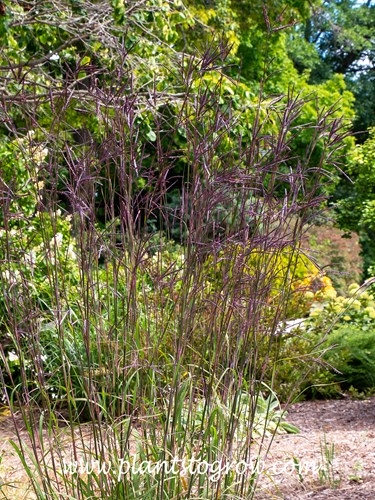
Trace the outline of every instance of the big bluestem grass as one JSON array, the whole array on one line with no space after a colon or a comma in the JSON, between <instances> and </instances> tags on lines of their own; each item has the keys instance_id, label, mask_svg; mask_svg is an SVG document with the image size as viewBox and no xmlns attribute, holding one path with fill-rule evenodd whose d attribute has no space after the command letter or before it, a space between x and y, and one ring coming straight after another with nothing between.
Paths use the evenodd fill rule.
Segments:
<instances>
[{"instance_id":1,"label":"big bluestem grass","mask_svg":"<svg viewBox=\"0 0 375 500\"><path fill-rule=\"evenodd\" d=\"M241 117L224 90L223 51L211 48L201 55L176 61L176 93L159 92L156 87L138 88L134 74L125 65L106 80L74 93L69 86L41 102L37 100L24 111L26 126L36 132L33 137L13 119L19 100L1 108L7 135L27 173L24 191L4 175L2 185L2 259L1 376L3 401L11 408L16 430L15 448L25 468L37 498L146 498L252 498L259 477L259 442L283 426L268 372L277 375L278 325L285 320L302 234L324 199L322 184L342 138L340 124L332 118L333 109L317 115L316 123L303 124L301 116L307 100L293 91L272 100L260 96L253 108L246 136L236 134ZM310 134L309 146L297 156L291 154L300 134ZM78 110L85 126L76 127L69 117ZM15 413L21 412L28 439L21 431ZM55 117L44 126L39 119L46 111ZM215 85L207 83L207 72L215 73ZM239 462L253 465L245 471L235 464ZM31 210L24 208L29 195Z\"/></svg>"}]
</instances>

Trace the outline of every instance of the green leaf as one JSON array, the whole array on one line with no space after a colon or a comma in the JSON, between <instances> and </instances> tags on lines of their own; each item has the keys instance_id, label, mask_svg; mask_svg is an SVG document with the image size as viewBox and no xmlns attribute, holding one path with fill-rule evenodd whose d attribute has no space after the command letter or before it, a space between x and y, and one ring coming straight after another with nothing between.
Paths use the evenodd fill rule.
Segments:
<instances>
[{"instance_id":1,"label":"green leaf","mask_svg":"<svg viewBox=\"0 0 375 500\"><path fill-rule=\"evenodd\" d=\"M146 135L146 136L149 140L153 142L156 141L156 137L157 139L155 132L152 130L150 130Z\"/></svg>"},{"instance_id":2,"label":"green leaf","mask_svg":"<svg viewBox=\"0 0 375 500\"><path fill-rule=\"evenodd\" d=\"M89 56L85 56L81 61L81 66L82 66L86 65L90 63L91 59Z\"/></svg>"},{"instance_id":3,"label":"green leaf","mask_svg":"<svg viewBox=\"0 0 375 500\"><path fill-rule=\"evenodd\" d=\"M280 422L280 427L286 431L288 433L292 434L296 434L300 433L300 429L295 426L292 424L286 422L282 422L281 424Z\"/></svg>"}]
</instances>

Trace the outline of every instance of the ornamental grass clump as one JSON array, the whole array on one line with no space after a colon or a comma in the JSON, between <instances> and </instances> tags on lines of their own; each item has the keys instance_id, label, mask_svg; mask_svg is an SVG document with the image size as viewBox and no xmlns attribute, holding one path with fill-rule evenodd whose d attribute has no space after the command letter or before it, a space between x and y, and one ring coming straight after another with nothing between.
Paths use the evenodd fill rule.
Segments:
<instances>
[{"instance_id":1,"label":"ornamental grass clump","mask_svg":"<svg viewBox=\"0 0 375 500\"><path fill-rule=\"evenodd\" d=\"M285 320L292 295L302 233L325 197L322 184L344 135L332 109L319 113L315 123L303 123L303 108L309 100L292 90L276 99L267 97L261 89L250 110L251 121L243 125L243 135L237 133L241 116L231 100L225 69L226 48L222 45L209 47L202 55L176 58L172 75L173 91L159 90L156 82L138 82L130 52L118 44L124 65L82 87L79 71L42 99L31 99L27 81L14 100L1 105L4 145L17 162L4 161L1 176L1 247L0 272L3 293L0 302L2 402L23 416L27 437L16 424L15 447L37 498L159 498L252 498L259 475L259 448L254 452L253 441L285 428L272 387L278 364L278 326ZM310 135L308 147L298 157L291 153L301 134ZM21 95L29 105L23 109Z\"/></svg>"}]
</instances>

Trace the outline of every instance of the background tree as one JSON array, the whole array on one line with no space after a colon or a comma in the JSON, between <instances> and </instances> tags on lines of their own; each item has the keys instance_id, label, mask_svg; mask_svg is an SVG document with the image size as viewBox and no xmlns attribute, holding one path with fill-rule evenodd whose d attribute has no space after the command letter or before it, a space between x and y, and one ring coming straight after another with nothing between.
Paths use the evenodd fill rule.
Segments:
<instances>
[{"instance_id":1,"label":"background tree","mask_svg":"<svg viewBox=\"0 0 375 500\"><path fill-rule=\"evenodd\" d=\"M357 2L353 0L328 0L312 7L310 14L302 22L297 24L293 33L289 36L288 43L289 54L300 73L308 70L310 82L320 82L328 80L335 74L343 74L348 87L355 96L355 116L353 132L365 132L370 126L374 125L374 116L375 102L373 88L373 83L375 67L375 42L374 38L375 24L375 4L370 0L366 2ZM361 143L366 139L367 134L362 134L357 137Z\"/></svg>"},{"instance_id":2,"label":"background tree","mask_svg":"<svg viewBox=\"0 0 375 500\"><path fill-rule=\"evenodd\" d=\"M349 172L354 185L343 174L339 179L332 200L339 207L338 220L340 227L345 230L355 231L359 233L364 261L364 274L368 277L368 267L373 264L375 255L373 243L374 235L370 226L364 219L361 211L367 201L371 199L371 181L368 185L372 161L371 146L373 140L370 132L375 123L375 95L374 91L375 51L375 4L370 0L366 2L328 0L314 6L305 20L297 24L288 41L289 54L300 74L307 74L309 83L328 82L335 75L342 75L347 88L352 92L355 98L354 105L355 115L352 129L356 136L357 143L362 144L368 139L363 149L358 148L348 163L344 160L343 169Z\"/></svg>"},{"instance_id":3,"label":"background tree","mask_svg":"<svg viewBox=\"0 0 375 500\"><path fill-rule=\"evenodd\" d=\"M329 109L341 98L341 108L331 108L331 120L352 116L353 96L346 88L343 78L336 75L324 82L311 84L306 74L298 72L288 54L285 28L307 18L309 11L307 2L275 2L263 7L260 2L256 9L247 2L221 0L208 5L195 0L184 4L178 0L160 3L156 0L124 2L120 0L92 3L69 0L45 2L35 0L28 2L5 1L5 15L0 18L3 34L0 58L0 80L9 109L16 120L18 134L22 136L35 129L34 143L48 146L48 135L53 135L54 115L64 115L65 141L71 143L77 157L84 155L88 145L99 147L105 126L93 103L92 88L111 89L117 100L129 95L137 101L135 121L139 135L138 145L144 152L144 165L151 164L158 154L157 131L164 121L175 124L174 134L163 137L180 154L167 175L167 200L173 212L181 203L183 184L189 176L188 161L188 132L178 117L185 104L181 97L187 84L183 79L189 54L198 61L220 37L225 36L217 49L221 59L226 61L225 67L207 66L204 81L208 93L217 91L219 84L224 104L226 96L231 96L232 109L222 109L223 116L230 116L233 124L226 145L227 152L237 147L238 136L245 142L254 132L250 126L261 95L263 116L267 118L267 132L271 141L282 125L279 120L275 95L287 95L291 86L303 97L309 96L309 103L297 117L295 132L289 139L290 155L280 167L286 175L296 166L295 158L304 151L311 138L312 131L303 125L316 121L324 109ZM124 66L133 74L130 79L122 72L121 81L114 81L115 68ZM134 192L139 194L148 179L143 179L141 167L138 178L134 180ZM310 159L312 169L316 164L324 146L323 140ZM158 120L152 108L152 95L158 97ZM61 205L69 210L69 203L61 185ZM97 210L104 211L100 192L97 192ZM4 121L1 131L6 138L10 133ZM62 103L66 95L70 96L68 105ZM155 183L162 172L155 172ZM199 121L199 127L204 126L204 119ZM124 47L128 57L122 58ZM155 222L154 230L160 226L160 222ZM30 113L31 103L37 104ZM352 147L349 139L345 148ZM62 170L66 160L61 158ZM199 77L195 85L203 83ZM280 185L280 197L284 188ZM107 171L104 178L112 173Z\"/></svg>"},{"instance_id":4,"label":"background tree","mask_svg":"<svg viewBox=\"0 0 375 500\"><path fill-rule=\"evenodd\" d=\"M369 128L369 138L362 144L357 145L350 157L348 168L348 173L354 181L348 190L349 183L343 183L339 186L337 191L342 195L337 201L336 207L338 214L338 221L341 227L348 231L355 231L360 235L360 239L363 251L365 276L366 277L374 274L375 251L374 242L375 236L375 128Z\"/></svg>"}]
</instances>

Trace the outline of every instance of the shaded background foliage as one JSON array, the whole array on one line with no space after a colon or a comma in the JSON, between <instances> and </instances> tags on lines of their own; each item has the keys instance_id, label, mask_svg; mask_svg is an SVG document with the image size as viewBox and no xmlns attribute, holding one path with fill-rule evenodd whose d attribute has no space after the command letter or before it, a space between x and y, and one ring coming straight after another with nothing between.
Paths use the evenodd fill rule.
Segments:
<instances>
[{"instance_id":1,"label":"shaded background foliage","mask_svg":"<svg viewBox=\"0 0 375 500\"><path fill-rule=\"evenodd\" d=\"M139 105L136 120L145 136L144 162L157 155L156 132L164 120L169 123L174 121L176 133L163 137L177 150L185 148L189 139L183 125L176 121L180 104L178 96L184 92L183 63L178 62L182 53L202 55L217 37L225 36L218 49L227 63L219 76L208 63L205 81L208 94L220 88L223 98L221 113L232 117L231 139L226 146L230 150L240 135L244 142L255 132L248 127L254 113L259 92L270 99L264 101L264 116L274 95L287 92L291 84L302 95L315 95L297 118L294 137L290 144L290 159L303 153L311 138L311 133L297 127L316 119L321 109L330 107L340 100L340 105L331 116L353 118L356 105L353 97L340 73L345 73L349 87L356 93L356 84L361 85L363 69L358 80L350 79L349 70L366 59L366 73L371 72L371 34L373 10L371 4L355 6L353 2L326 2L322 4L305 2L255 2L221 0L211 3L195 1L186 2L172 1L125 2L121 0L94 3L69 1L59 2L3 2L4 9L0 21L3 34L1 57L1 78L5 101L10 103L19 130L35 129L36 122L47 129L53 122L53 115L64 113L66 137L78 149L90 144L101 145L102 131L87 96L92 85L104 89L113 85L111 72L123 65L133 72L130 81L124 73L122 82L116 82L118 96L134 93L144 96L144 103ZM172 209L179 205L181 197L181 175L188 176L184 160L180 157L168 174L168 202ZM159 102L159 125L148 108L152 94L159 96L161 92L165 94L163 107ZM36 99L40 105L37 117L27 113L27 103ZM71 93L70 105L61 110L58 97ZM116 48L120 41L129 55L123 59ZM276 115L269 123L270 135L279 125ZM351 65L336 62L346 60L348 49L352 44ZM47 97L51 92L55 97L52 110ZM231 109L225 109L225 97L231 97ZM359 32L353 28L359 18L363 26ZM312 166L318 161L319 151L311 159ZM322 67L326 68L319 77L313 75ZM337 171L330 172L338 180ZM2 132L8 135L5 123ZM347 140L347 150L353 144ZM141 174L138 185L143 183Z\"/></svg>"}]
</instances>

